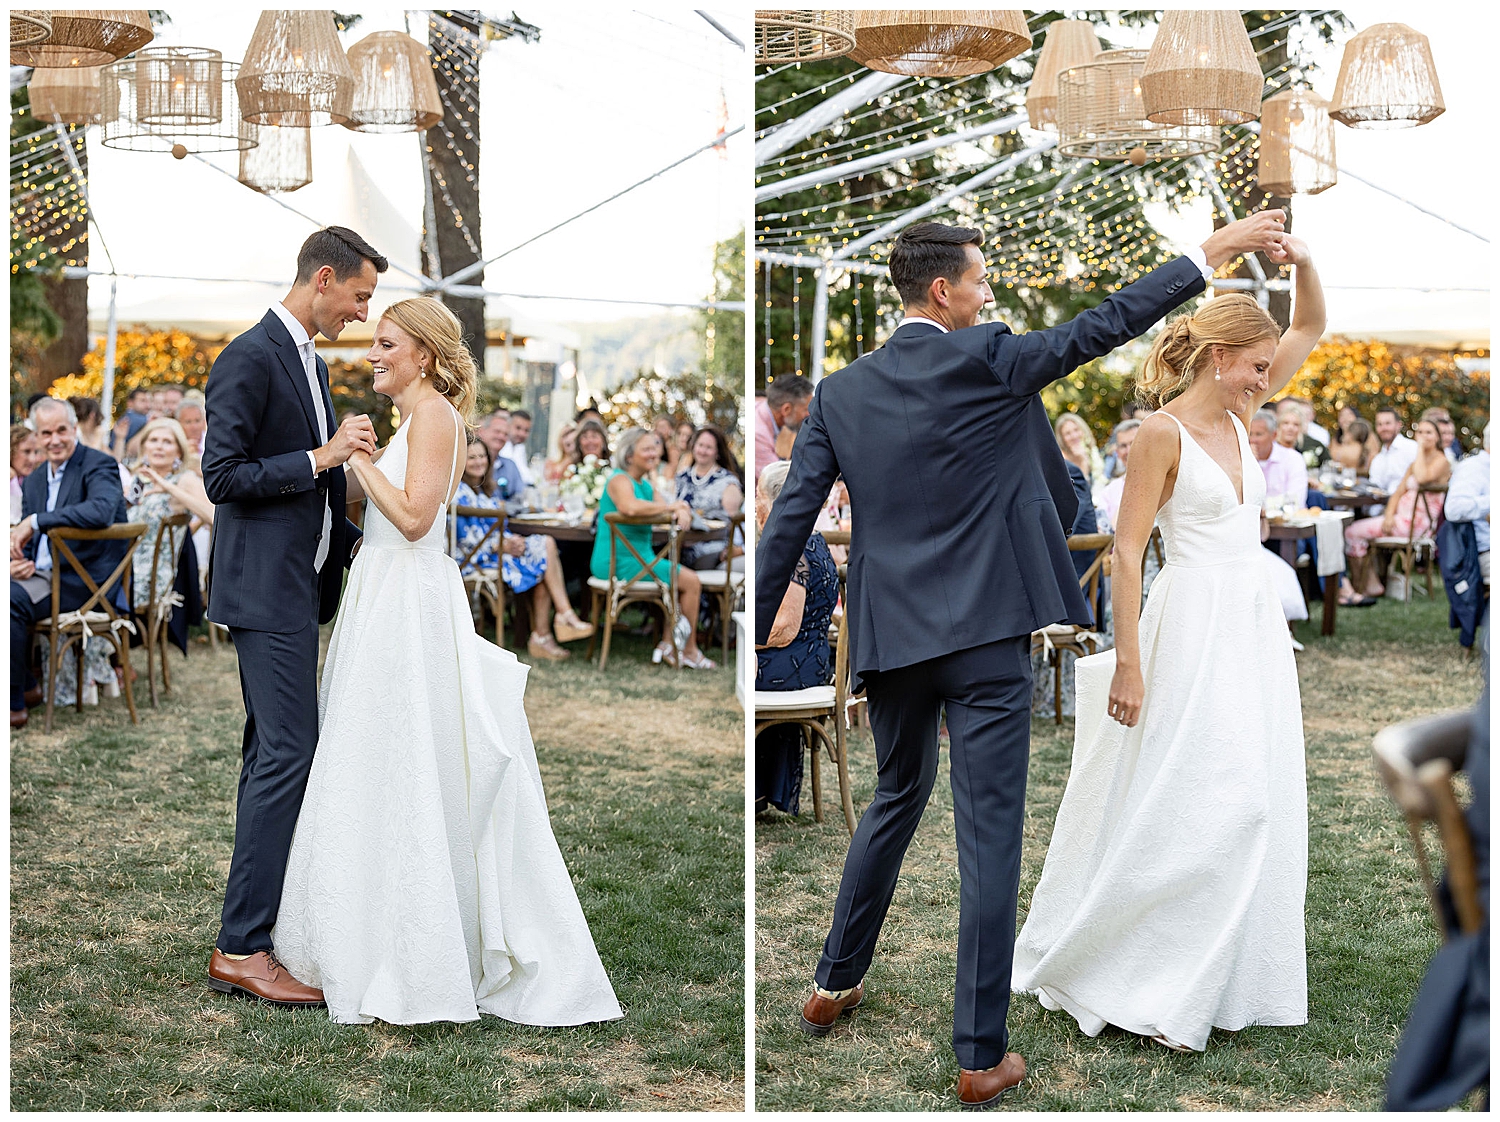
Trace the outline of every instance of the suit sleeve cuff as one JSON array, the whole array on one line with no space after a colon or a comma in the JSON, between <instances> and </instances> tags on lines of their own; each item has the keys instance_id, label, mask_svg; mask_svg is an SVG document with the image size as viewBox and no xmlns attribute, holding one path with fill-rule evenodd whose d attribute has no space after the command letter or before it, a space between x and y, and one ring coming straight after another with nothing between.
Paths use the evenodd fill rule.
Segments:
<instances>
[{"instance_id":1,"label":"suit sleeve cuff","mask_svg":"<svg viewBox=\"0 0 1500 1122\"><path fill-rule=\"evenodd\" d=\"M1191 246L1182 255L1190 260L1199 270L1207 286L1212 280L1215 272L1207 265L1206 255L1201 246Z\"/></svg>"}]
</instances>

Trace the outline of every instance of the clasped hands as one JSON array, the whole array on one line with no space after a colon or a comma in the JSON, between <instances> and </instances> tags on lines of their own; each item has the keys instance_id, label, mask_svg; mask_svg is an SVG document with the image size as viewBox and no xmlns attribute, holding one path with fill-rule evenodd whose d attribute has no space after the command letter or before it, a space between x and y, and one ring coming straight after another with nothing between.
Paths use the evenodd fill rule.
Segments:
<instances>
[{"instance_id":1,"label":"clasped hands","mask_svg":"<svg viewBox=\"0 0 1500 1122\"><path fill-rule=\"evenodd\" d=\"M372 422L366 414L346 416L327 444L315 450L313 454L319 473L346 463L357 463L356 456L364 455L366 464L377 449L377 441Z\"/></svg>"},{"instance_id":2,"label":"clasped hands","mask_svg":"<svg viewBox=\"0 0 1500 1122\"><path fill-rule=\"evenodd\" d=\"M1310 266L1312 262L1305 242L1285 233L1285 212L1279 209L1268 209L1228 224L1214 232L1202 245L1208 267L1215 269L1237 256L1255 252L1263 253L1276 265Z\"/></svg>"}]
</instances>

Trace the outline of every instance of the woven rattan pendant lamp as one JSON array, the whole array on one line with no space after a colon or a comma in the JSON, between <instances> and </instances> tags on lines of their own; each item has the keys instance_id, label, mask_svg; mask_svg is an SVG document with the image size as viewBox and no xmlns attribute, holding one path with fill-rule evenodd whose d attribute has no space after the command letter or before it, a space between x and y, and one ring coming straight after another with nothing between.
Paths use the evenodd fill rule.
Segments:
<instances>
[{"instance_id":1,"label":"woven rattan pendant lamp","mask_svg":"<svg viewBox=\"0 0 1500 1122\"><path fill-rule=\"evenodd\" d=\"M350 118L344 126L359 132L385 133L423 131L443 119L442 105L427 46L396 30L371 33L348 50L347 59L356 79Z\"/></svg>"},{"instance_id":2,"label":"woven rattan pendant lamp","mask_svg":"<svg viewBox=\"0 0 1500 1122\"><path fill-rule=\"evenodd\" d=\"M908 76L951 77L981 73L994 68L1028 50L1032 41L1023 10L856 10L855 16L855 45L849 57L872 69Z\"/></svg>"},{"instance_id":3,"label":"woven rattan pendant lamp","mask_svg":"<svg viewBox=\"0 0 1500 1122\"><path fill-rule=\"evenodd\" d=\"M1264 79L1239 10L1166 10L1145 63L1141 84L1147 119L1160 124L1213 126L1239 124L1258 118Z\"/></svg>"},{"instance_id":4,"label":"woven rattan pendant lamp","mask_svg":"<svg viewBox=\"0 0 1500 1122\"><path fill-rule=\"evenodd\" d=\"M1059 73L1058 104L1059 149L1063 154L1078 158L1144 161L1202 155L1218 150L1221 131L1215 126L1190 125L1160 126L1146 119L1141 93L1141 78L1148 52L1142 50L1121 50L1101 52L1091 64L1071 68Z\"/></svg>"},{"instance_id":5,"label":"woven rattan pendant lamp","mask_svg":"<svg viewBox=\"0 0 1500 1122\"><path fill-rule=\"evenodd\" d=\"M114 62L150 42L154 37L148 12L144 10L97 11L83 10L55 10L44 13L50 19L50 33L45 40L26 47L12 42L11 63L19 65L51 68L72 67L95 67Z\"/></svg>"},{"instance_id":6,"label":"woven rattan pendant lamp","mask_svg":"<svg viewBox=\"0 0 1500 1122\"><path fill-rule=\"evenodd\" d=\"M256 146L240 152L238 180L251 189L264 194L289 193L312 182L311 130L306 128L247 125L251 137L256 140Z\"/></svg>"},{"instance_id":7,"label":"woven rattan pendant lamp","mask_svg":"<svg viewBox=\"0 0 1500 1122\"><path fill-rule=\"evenodd\" d=\"M107 147L133 151L197 153L243 150L255 143L240 115L234 83L239 64L223 61L219 52L210 48L174 47L147 48L102 71L101 93L105 114L102 143ZM111 105L118 105L118 112L111 115Z\"/></svg>"},{"instance_id":8,"label":"woven rattan pendant lamp","mask_svg":"<svg viewBox=\"0 0 1500 1122\"><path fill-rule=\"evenodd\" d=\"M1329 114L1330 103L1309 88L1294 88L1279 93L1263 102L1261 115L1257 179L1262 190L1275 196L1288 197L1295 194L1317 194L1338 183L1333 122Z\"/></svg>"},{"instance_id":9,"label":"woven rattan pendant lamp","mask_svg":"<svg viewBox=\"0 0 1500 1122\"><path fill-rule=\"evenodd\" d=\"M854 29L854 12L849 10L756 10L755 15L755 64L769 64L830 59L848 54L855 44Z\"/></svg>"},{"instance_id":10,"label":"woven rattan pendant lamp","mask_svg":"<svg viewBox=\"0 0 1500 1122\"><path fill-rule=\"evenodd\" d=\"M1413 127L1427 123L1446 111L1427 37L1404 24L1383 22L1358 33L1346 44L1330 110L1332 118L1353 128L1390 129Z\"/></svg>"},{"instance_id":11,"label":"woven rattan pendant lamp","mask_svg":"<svg viewBox=\"0 0 1500 1122\"><path fill-rule=\"evenodd\" d=\"M241 110L247 122L289 127L312 127L349 121L356 78L337 36L332 12L324 10L263 10L251 39L237 81Z\"/></svg>"},{"instance_id":12,"label":"woven rattan pendant lamp","mask_svg":"<svg viewBox=\"0 0 1500 1122\"><path fill-rule=\"evenodd\" d=\"M10 15L10 43L12 49L29 46L43 42L51 36L51 12L36 10L11 10Z\"/></svg>"},{"instance_id":13,"label":"woven rattan pendant lamp","mask_svg":"<svg viewBox=\"0 0 1500 1122\"><path fill-rule=\"evenodd\" d=\"M28 84L30 111L35 119L52 123L81 125L100 124L105 120L103 99L101 95L101 67L78 67L74 68L41 68L34 70ZM112 116L118 110L112 99L110 108Z\"/></svg>"},{"instance_id":14,"label":"woven rattan pendant lamp","mask_svg":"<svg viewBox=\"0 0 1500 1122\"><path fill-rule=\"evenodd\" d=\"M1060 71L1093 62L1101 49L1092 23L1084 20L1057 20L1047 25L1044 42L1036 61L1032 78L1027 90L1026 103L1030 126L1034 129L1057 131L1057 78Z\"/></svg>"}]
</instances>

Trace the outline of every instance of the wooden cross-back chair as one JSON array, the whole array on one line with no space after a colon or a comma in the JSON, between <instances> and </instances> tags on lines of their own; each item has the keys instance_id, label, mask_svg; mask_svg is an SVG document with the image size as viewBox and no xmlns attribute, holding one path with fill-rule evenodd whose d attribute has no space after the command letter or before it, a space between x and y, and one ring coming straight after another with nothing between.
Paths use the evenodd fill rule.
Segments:
<instances>
[{"instance_id":1,"label":"wooden cross-back chair","mask_svg":"<svg viewBox=\"0 0 1500 1122\"><path fill-rule=\"evenodd\" d=\"M1405 816L1421 876L1438 929L1445 940L1449 937L1441 901L1422 837L1423 823L1433 822L1437 829L1448 877L1449 892L1462 933L1477 932L1487 920L1479 895L1476 859L1471 834L1454 789L1453 776L1464 763L1472 728L1473 712L1465 710L1426 716L1389 726L1376 734L1371 747L1379 770L1391 796Z\"/></svg>"},{"instance_id":2,"label":"wooden cross-back chair","mask_svg":"<svg viewBox=\"0 0 1500 1122\"><path fill-rule=\"evenodd\" d=\"M732 570L732 555L737 529L744 524L744 516L742 512L728 516L728 522L726 544L721 565L709 570L698 570L704 593L717 601L719 608L720 624L723 635L723 664L728 665L731 622L730 617L744 588L745 573Z\"/></svg>"},{"instance_id":3,"label":"wooden cross-back chair","mask_svg":"<svg viewBox=\"0 0 1500 1122\"><path fill-rule=\"evenodd\" d=\"M1420 564L1425 572L1427 596L1430 600L1434 594L1433 570L1436 566L1436 533L1441 513L1433 514L1431 495L1447 494L1448 484L1424 484L1419 484L1409 531L1404 538L1397 535L1378 537L1371 544L1376 553L1390 553L1390 571L1394 571L1396 560L1401 559L1404 576L1404 602L1410 602L1415 576L1415 567ZM1418 533L1416 512L1419 505L1426 517L1427 528L1424 533ZM1392 495L1389 502L1395 503L1400 496Z\"/></svg>"},{"instance_id":4,"label":"wooden cross-back chair","mask_svg":"<svg viewBox=\"0 0 1500 1122\"><path fill-rule=\"evenodd\" d=\"M158 564L165 546L173 559L172 571L174 583L182 548L192 542L189 527L192 517L187 511L165 517L159 524L159 529L153 549L148 584L148 603L136 614L145 623L144 645L148 662L147 672L150 701L153 708L158 705L154 663L159 654L164 693L170 693L171 687L168 659L169 625L173 610L183 603L183 597L169 584L164 588L157 588Z\"/></svg>"},{"instance_id":5,"label":"wooden cross-back chair","mask_svg":"<svg viewBox=\"0 0 1500 1122\"><path fill-rule=\"evenodd\" d=\"M132 722L139 724L133 697L128 639L119 635L122 630L134 633L136 627L126 612L117 610L110 597L121 590L125 604L130 604L133 553L137 543L149 528L145 523L126 522L95 530L59 527L47 531L53 563L51 584L52 612L47 618L37 621L36 628L48 636L47 699L44 729L51 733L58 672L64 651L76 644L77 682L75 695L77 712L83 712L83 673L86 639L97 633L106 635L114 646L123 671L123 686ZM124 555L104 581L97 583L78 560L68 543L74 541L124 541ZM62 562L69 564L91 594L81 606L71 611L60 611Z\"/></svg>"},{"instance_id":6,"label":"wooden cross-back chair","mask_svg":"<svg viewBox=\"0 0 1500 1122\"><path fill-rule=\"evenodd\" d=\"M591 593L591 620L595 628L586 657L591 658L602 627L603 635L599 664L601 672L607 663L614 626L622 609L634 601L662 607L665 619L664 633L672 644L672 664L681 670L681 650L675 633L679 613L678 582L680 563L680 540L675 516L670 513L630 516L610 511L602 516L602 530L609 534L609 565L607 578L588 577ZM666 526L667 541L647 560L620 529L627 525L644 526ZM633 580L623 580L618 575L622 547L643 569ZM651 567L660 559L668 562L669 579L663 580Z\"/></svg>"},{"instance_id":7,"label":"wooden cross-back chair","mask_svg":"<svg viewBox=\"0 0 1500 1122\"><path fill-rule=\"evenodd\" d=\"M503 552L504 536L507 520L506 512L502 509L454 504L450 524L450 554L457 554L459 548L456 543L457 521L460 517L490 519L491 523L484 535L457 559L466 592L478 610L475 620L476 631L482 634L483 610L488 607L495 619L495 641L497 646L503 646L504 614L507 592L499 564L492 569L469 568L475 558L489 546L493 547L498 561Z\"/></svg>"},{"instance_id":8,"label":"wooden cross-back chair","mask_svg":"<svg viewBox=\"0 0 1500 1122\"><path fill-rule=\"evenodd\" d=\"M1059 623L1047 626L1032 634L1031 654L1044 653L1053 669L1055 722L1060 725L1062 721L1061 706L1062 652L1069 651L1080 657L1095 654L1101 640L1095 631L1074 625ZM1114 534L1072 534L1067 540L1069 552L1094 553L1093 560L1079 579L1080 587L1092 609L1097 613L1099 605L1099 586L1101 577L1107 575L1106 564L1114 542Z\"/></svg>"}]
</instances>

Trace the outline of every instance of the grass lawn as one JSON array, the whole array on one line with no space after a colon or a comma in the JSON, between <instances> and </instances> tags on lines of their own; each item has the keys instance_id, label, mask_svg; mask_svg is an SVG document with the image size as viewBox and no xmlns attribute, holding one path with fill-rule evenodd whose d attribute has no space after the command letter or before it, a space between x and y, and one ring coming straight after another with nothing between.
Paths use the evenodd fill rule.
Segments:
<instances>
[{"instance_id":1,"label":"grass lawn","mask_svg":"<svg viewBox=\"0 0 1500 1122\"><path fill-rule=\"evenodd\" d=\"M605 675L583 659L581 643L571 662L534 667L525 698L556 835L626 1018L610 1024L567 1029L532 1029L487 1016L472 1024L335 1026L323 1010L293 1011L217 995L204 983L231 854L243 711L233 648L194 646L186 663L173 651L174 693L154 712L142 701L140 726L131 726L122 700L58 716L51 736L42 733L40 714L11 741L11 1106L15 1110L146 1109L367 1109L372 1110L743 1109L744 1032L743 715L734 698L732 669L681 673L649 663L649 643L621 635ZM144 659L137 653L139 698L145 694Z\"/></svg>"},{"instance_id":2,"label":"grass lawn","mask_svg":"<svg viewBox=\"0 0 1500 1122\"><path fill-rule=\"evenodd\" d=\"M1307 756L1310 854L1306 915L1310 1021L1304 1027L1215 1031L1204 1054L1178 1055L1115 1028L1088 1039L1066 1013L1045 1013L1033 996L1014 997L1009 1018L1012 1046L1028 1061L1028 1078L1003 1104L1013 1110L1376 1110L1382 1103L1385 1072L1426 963L1438 945L1406 831L1374 768L1368 747L1376 730L1403 718L1473 704L1480 691L1480 663L1463 661L1439 586L1438 599L1339 612L1337 637L1318 636L1320 604L1297 632L1307 650L1298 654ZM958 879L946 747L932 799L906 860L858 1012L821 1041L804 1036L797 1022L830 920L847 844L835 784L823 826L813 824L807 788L800 819L772 812L756 821L756 1109L956 1109L957 1064L950 1044L958 912ZM1072 720L1058 729L1050 719L1033 722L1020 906L1023 921L1040 871L1071 761ZM856 733L850 757L856 807L867 806L873 787L873 752L867 731Z\"/></svg>"}]
</instances>

